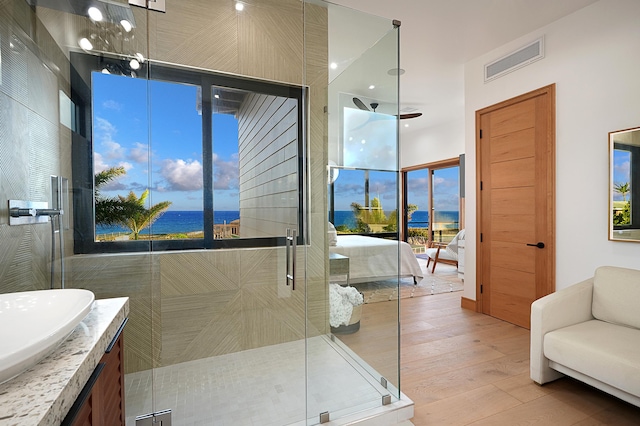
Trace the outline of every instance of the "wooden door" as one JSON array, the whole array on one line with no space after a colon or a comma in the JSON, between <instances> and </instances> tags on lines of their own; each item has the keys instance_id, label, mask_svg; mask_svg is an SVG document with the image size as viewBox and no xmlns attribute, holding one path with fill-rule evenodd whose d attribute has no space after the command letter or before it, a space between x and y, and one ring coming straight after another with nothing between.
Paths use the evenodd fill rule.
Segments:
<instances>
[{"instance_id":1,"label":"wooden door","mask_svg":"<svg viewBox=\"0 0 640 426\"><path fill-rule=\"evenodd\" d=\"M478 177L478 289L478 310L484 313L526 328L530 328L530 306L533 301L555 290L555 85L551 85L476 112Z\"/></svg>"}]
</instances>

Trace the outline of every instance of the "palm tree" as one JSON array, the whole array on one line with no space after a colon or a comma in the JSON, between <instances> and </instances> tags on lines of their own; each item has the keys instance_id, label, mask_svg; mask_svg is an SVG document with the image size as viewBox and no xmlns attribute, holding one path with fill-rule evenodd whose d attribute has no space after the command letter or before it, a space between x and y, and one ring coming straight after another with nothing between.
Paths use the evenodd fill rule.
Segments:
<instances>
[{"instance_id":1,"label":"palm tree","mask_svg":"<svg viewBox=\"0 0 640 426\"><path fill-rule=\"evenodd\" d=\"M625 183L615 183L613 187L614 191L620 193L623 197L623 202L626 202L626 196L630 191L630 186L628 182L623 182Z\"/></svg>"},{"instance_id":2,"label":"palm tree","mask_svg":"<svg viewBox=\"0 0 640 426\"><path fill-rule=\"evenodd\" d=\"M169 201L164 201L156 204L147 209L144 206L150 190L146 189L139 198L138 198L132 190L127 197L118 195L120 202L126 205L130 204L138 206L138 210L128 217L121 218L117 221L132 231L133 237L134 240L138 240L140 232L149 226L159 218L168 208L172 203Z\"/></svg>"},{"instance_id":3,"label":"palm tree","mask_svg":"<svg viewBox=\"0 0 640 426\"><path fill-rule=\"evenodd\" d=\"M136 202L123 202L122 199L116 198L103 197L100 192L101 188L106 184L119 177L127 173L124 167L112 167L95 174L94 179L95 211L95 224L111 225L123 222L127 218L143 212L141 211L145 208Z\"/></svg>"}]
</instances>

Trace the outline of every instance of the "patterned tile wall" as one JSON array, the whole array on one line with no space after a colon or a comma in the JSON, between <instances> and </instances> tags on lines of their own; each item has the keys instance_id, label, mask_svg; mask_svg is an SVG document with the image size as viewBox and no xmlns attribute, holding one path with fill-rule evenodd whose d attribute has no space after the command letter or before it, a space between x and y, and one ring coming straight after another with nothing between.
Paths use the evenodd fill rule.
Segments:
<instances>
[{"instance_id":1,"label":"patterned tile wall","mask_svg":"<svg viewBox=\"0 0 640 426\"><path fill-rule=\"evenodd\" d=\"M31 9L23 0L7 0L0 3L0 242L0 293L50 288L51 227L47 224L8 226L8 200L51 201L50 175L70 176L70 160L61 160L61 152L68 150L69 131L58 124L58 90L68 88L68 78L59 70L66 69L60 49L50 49L56 45L46 31L35 32ZM38 33L35 41L26 35ZM68 247L70 231L66 238Z\"/></svg>"}]
</instances>

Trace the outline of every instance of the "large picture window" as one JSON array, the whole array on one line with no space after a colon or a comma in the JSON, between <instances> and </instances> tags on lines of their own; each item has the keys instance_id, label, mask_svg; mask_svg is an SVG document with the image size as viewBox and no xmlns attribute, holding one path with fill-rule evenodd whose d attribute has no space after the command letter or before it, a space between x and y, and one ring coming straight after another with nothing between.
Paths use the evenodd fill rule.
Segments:
<instances>
[{"instance_id":1,"label":"large picture window","mask_svg":"<svg viewBox=\"0 0 640 426\"><path fill-rule=\"evenodd\" d=\"M75 253L212 248L250 247L283 245L287 228L295 229L303 237L304 153L303 88L153 64L144 66L135 74L122 75L107 59L83 54L72 54L72 64L78 72L71 80L81 123L73 137L73 154L74 188L83 188L74 195Z\"/></svg>"}]
</instances>

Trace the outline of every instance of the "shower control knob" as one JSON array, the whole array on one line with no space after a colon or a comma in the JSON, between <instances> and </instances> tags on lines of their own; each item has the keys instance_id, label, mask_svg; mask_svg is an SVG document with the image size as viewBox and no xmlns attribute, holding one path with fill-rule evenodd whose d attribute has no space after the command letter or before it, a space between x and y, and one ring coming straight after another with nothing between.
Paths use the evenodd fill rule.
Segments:
<instances>
[{"instance_id":1,"label":"shower control knob","mask_svg":"<svg viewBox=\"0 0 640 426\"><path fill-rule=\"evenodd\" d=\"M10 216L13 217L36 216L36 209L31 208L24 208L12 207L14 208L10 208Z\"/></svg>"}]
</instances>

